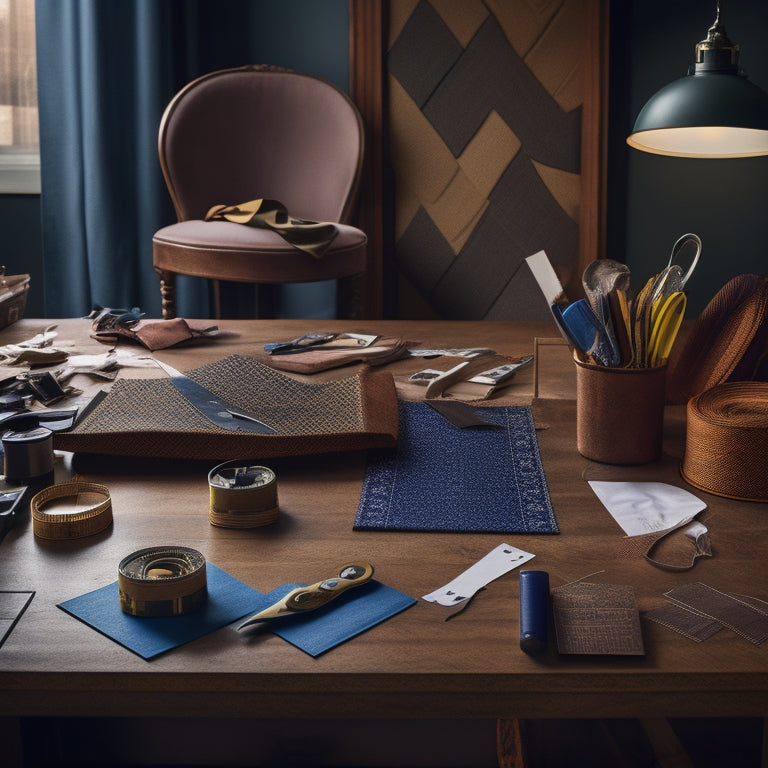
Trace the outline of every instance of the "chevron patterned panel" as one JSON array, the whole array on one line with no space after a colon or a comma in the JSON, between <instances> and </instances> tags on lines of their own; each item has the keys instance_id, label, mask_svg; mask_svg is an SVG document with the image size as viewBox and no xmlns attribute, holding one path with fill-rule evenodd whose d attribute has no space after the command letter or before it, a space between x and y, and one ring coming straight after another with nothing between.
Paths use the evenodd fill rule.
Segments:
<instances>
[{"instance_id":1,"label":"chevron patterned panel","mask_svg":"<svg viewBox=\"0 0 768 768\"><path fill-rule=\"evenodd\" d=\"M579 174L581 131L582 0L391 0L387 62L390 154L395 178L395 241L393 269L397 272L399 318L438 317L449 319L550 319L549 311L523 259L543 248L565 284L578 265Z\"/></svg>"}]
</instances>

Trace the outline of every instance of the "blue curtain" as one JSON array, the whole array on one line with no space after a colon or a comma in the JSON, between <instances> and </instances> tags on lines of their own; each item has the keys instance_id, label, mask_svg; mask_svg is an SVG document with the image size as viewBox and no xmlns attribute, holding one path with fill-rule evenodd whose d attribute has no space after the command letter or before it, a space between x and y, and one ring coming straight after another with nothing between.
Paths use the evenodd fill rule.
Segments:
<instances>
[{"instance_id":1,"label":"blue curtain","mask_svg":"<svg viewBox=\"0 0 768 768\"><path fill-rule=\"evenodd\" d=\"M193 78L214 69L251 63L275 63L338 80L321 62L347 60L347 48L339 49L338 40L346 41L346 1L281 0L280 4L251 0L230 0L220 3L197 0L36 0L45 308L47 317L85 316L94 306L139 307L151 317L160 317L159 281L152 267L152 234L175 219L157 159L157 132L163 110L174 93ZM209 316L206 281L181 277L178 284L178 313L189 318ZM336 35L316 35L318 18L327 26L330 10ZM320 317L327 302L320 300ZM287 14L294 23L286 28Z\"/></svg>"}]
</instances>

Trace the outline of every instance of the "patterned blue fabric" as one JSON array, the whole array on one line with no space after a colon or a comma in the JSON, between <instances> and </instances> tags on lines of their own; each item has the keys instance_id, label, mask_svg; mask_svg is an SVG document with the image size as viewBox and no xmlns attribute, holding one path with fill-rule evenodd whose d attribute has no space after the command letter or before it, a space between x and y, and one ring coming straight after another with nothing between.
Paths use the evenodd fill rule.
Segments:
<instances>
[{"instance_id":1,"label":"patterned blue fabric","mask_svg":"<svg viewBox=\"0 0 768 768\"><path fill-rule=\"evenodd\" d=\"M354 530L381 530L559 534L541 461L531 409L525 406L477 408L484 418L500 427L473 427L458 429L425 403L401 401L398 443L397 448L369 454Z\"/></svg>"}]
</instances>

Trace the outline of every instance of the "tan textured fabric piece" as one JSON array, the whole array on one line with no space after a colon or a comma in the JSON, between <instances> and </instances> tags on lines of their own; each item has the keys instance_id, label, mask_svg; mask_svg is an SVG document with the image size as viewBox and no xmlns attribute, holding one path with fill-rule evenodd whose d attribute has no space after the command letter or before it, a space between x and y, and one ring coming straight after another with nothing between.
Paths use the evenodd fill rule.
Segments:
<instances>
[{"instance_id":1,"label":"tan textured fabric piece","mask_svg":"<svg viewBox=\"0 0 768 768\"><path fill-rule=\"evenodd\" d=\"M266 199L255 199L236 205L216 205L209 209L205 217L205 221L225 220L235 223L267 229L274 231L295 247L317 258L321 257L333 241L337 233L337 228L333 223L312 221L291 216L283 205L277 201Z\"/></svg>"},{"instance_id":2,"label":"tan textured fabric piece","mask_svg":"<svg viewBox=\"0 0 768 768\"><path fill-rule=\"evenodd\" d=\"M644 655L644 651L639 614L633 587L629 585L596 584L585 582L578 582L553 589L551 594L558 651L562 654L633 655Z\"/></svg>"},{"instance_id":3,"label":"tan textured fabric piece","mask_svg":"<svg viewBox=\"0 0 768 768\"><path fill-rule=\"evenodd\" d=\"M366 369L345 378L313 384L299 381L251 358L234 355L185 373L188 377L234 407L252 413L275 430L274 435L226 431L210 421L179 393L169 379L122 379L115 382L108 395L69 432L54 434L54 447L61 450L116 455L228 460L234 457L271 457L301 455L395 445L398 420L396 393L391 373Z\"/></svg>"}]
</instances>

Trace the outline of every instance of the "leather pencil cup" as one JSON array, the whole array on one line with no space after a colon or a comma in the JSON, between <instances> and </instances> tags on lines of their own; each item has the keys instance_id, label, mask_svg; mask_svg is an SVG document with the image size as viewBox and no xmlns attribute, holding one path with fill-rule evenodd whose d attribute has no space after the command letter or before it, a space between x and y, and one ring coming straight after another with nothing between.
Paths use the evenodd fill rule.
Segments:
<instances>
[{"instance_id":1,"label":"leather pencil cup","mask_svg":"<svg viewBox=\"0 0 768 768\"><path fill-rule=\"evenodd\" d=\"M589 459L605 463L624 465L648 463L659 458L662 452L666 378L666 366L646 368L618 368L595 365L575 360L577 377L577 448L580 454Z\"/></svg>"}]
</instances>

